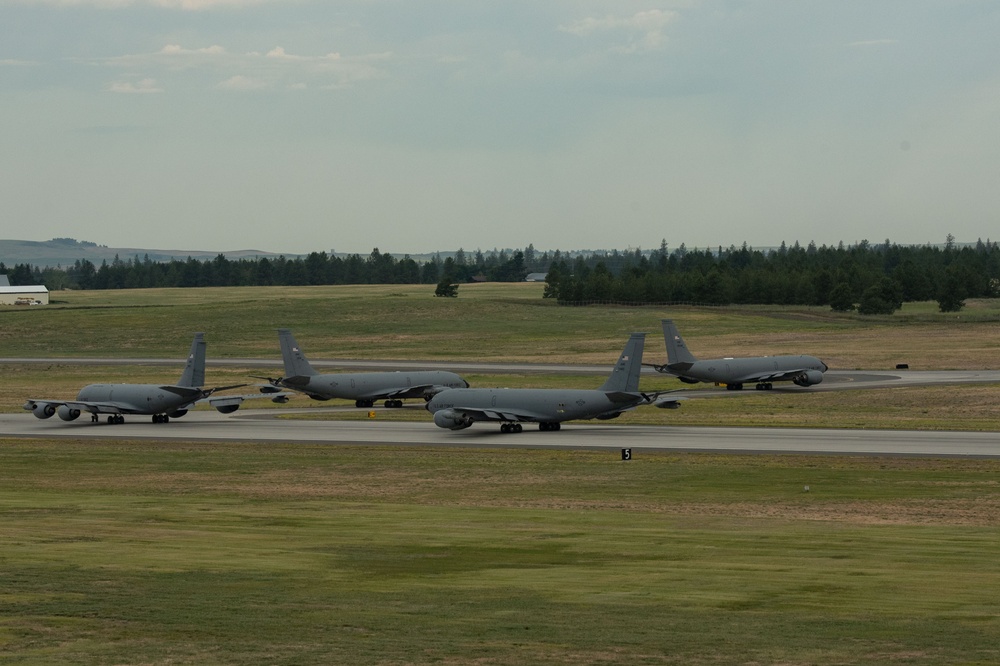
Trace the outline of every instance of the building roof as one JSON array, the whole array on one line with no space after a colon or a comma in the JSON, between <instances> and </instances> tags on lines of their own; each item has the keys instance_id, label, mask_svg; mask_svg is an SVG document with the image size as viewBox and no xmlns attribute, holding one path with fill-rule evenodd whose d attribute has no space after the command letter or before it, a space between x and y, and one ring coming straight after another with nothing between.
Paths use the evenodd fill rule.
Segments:
<instances>
[{"instance_id":1,"label":"building roof","mask_svg":"<svg viewBox=\"0 0 1000 666\"><path fill-rule=\"evenodd\" d=\"M48 293L48 289L43 285L29 285L25 286L0 286L0 293L10 294L27 293Z\"/></svg>"}]
</instances>

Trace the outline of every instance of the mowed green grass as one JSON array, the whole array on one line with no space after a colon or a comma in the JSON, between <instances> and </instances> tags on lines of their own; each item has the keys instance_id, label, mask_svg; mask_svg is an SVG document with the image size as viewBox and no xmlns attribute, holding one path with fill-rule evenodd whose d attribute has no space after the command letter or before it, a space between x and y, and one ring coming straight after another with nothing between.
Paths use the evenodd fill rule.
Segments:
<instances>
[{"instance_id":1,"label":"mowed green grass","mask_svg":"<svg viewBox=\"0 0 1000 666\"><path fill-rule=\"evenodd\" d=\"M541 283L461 285L458 298L434 298L432 286L404 285L122 290L94 292L70 291L52 293L53 306L0 308L0 341L6 357L60 356L184 358L194 331L205 331L210 357L277 358L276 327L291 327L309 356L319 358L466 360L612 364L630 331L649 332L645 359L660 362L665 358L659 319L674 317L694 354L703 357L812 353L838 369L888 369L903 361L918 369L991 369L1000 355L1000 300L972 300L962 313L942 315L930 303L908 304L892 317L867 317L832 312L827 308L742 307L726 308L589 306L564 308L542 297Z\"/></svg>"},{"instance_id":2,"label":"mowed green grass","mask_svg":"<svg viewBox=\"0 0 1000 666\"><path fill-rule=\"evenodd\" d=\"M640 453L625 464L613 452L591 452L177 443L0 441L0 661L5 663L534 664L954 664L994 664L1000 660L1000 461L984 461Z\"/></svg>"}]
</instances>

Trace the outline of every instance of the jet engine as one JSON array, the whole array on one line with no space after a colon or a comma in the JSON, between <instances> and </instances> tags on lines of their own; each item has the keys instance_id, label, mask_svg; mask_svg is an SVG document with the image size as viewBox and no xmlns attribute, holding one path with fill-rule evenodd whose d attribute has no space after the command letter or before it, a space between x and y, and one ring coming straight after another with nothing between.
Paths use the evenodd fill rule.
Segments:
<instances>
[{"instance_id":1,"label":"jet engine","mask_svg":"<svg viewBox=\"0 0 1000 666\"><path fill-rule=\"evenodd\" d=\"M60 419L64 421L72 421L76 419L80 416L80 410L68 407L67 405L62 405L57 409L57 413Z\"/></svg>"},{"instance_id":2,"label":"jet engine","mask_svg":"<svg viewBox=\"0 0 1000 666\"><path fill-rule=\"evenodd\" d=\"M807 370L802 373L793 379L793 383L799 386L808 386L821 383L823 380L823 375L820 371L814 370Z\"/></svg>"},{"instance_id":3,"label":"jet engine","mask_svg":"<svg viewBox=\"0 0 1000 666\"><path fill-rule=\"evenodd\" d=\"M458 430L468 428L473 424L473 420L460 414L451 409L446 409L434 413L434 423L439 427L454 430Z\"/></svg>"},{"instance_id":4,"label":"jet engine","mask_svg":"<svg viewBox=\"0 0 1000 666\"><path fill-rule=\"evenodd\" d=\"M53 416L56 412L56 408L53 404L40 402L34 404L31 409L33 414L40 419L47 419Z\"/></svg>"},{"instance_id":5,"label":"jet engine","mask_svg":"<svg viewBox=\"0 0 1000 666\"><path fill-rule=\"evenodd\" d=\"M219 412L225 414L233 413L239 409L243 401L243 396L231 396L229 397L215 398L210 400L210 404Z\"/></svg>"}]
</instances>

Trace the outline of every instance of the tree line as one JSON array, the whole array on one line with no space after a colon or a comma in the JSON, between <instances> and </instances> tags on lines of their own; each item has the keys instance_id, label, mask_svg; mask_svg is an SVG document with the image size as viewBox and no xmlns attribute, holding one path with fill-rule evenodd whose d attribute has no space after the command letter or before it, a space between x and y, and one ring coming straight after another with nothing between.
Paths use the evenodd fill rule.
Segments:
<instances>
[{"instance_id":1,"label":"tree line","mask_svg":"<svg viewBox=\"0 0 1000 666\"><path fill-rule=\"evenodd\" d=\"M966 298L1000 296L1000 246L988 240L958 247L950 235L942 246L860 242L849 246L783 245L776 249L758 250L748 246L690 250L683 244L671 250L664 241L656 251L616 250L584 253L538 252L530 245L522 250L458 251L444 258L439 254L423 262L374 250L368 255L338 256L316 251L304 257L246 258L231 260L221 254L210 260L154 262L147 257L105 261L98 267L88 260L77 260L70 268L40 268L21 263L9 270L0 262L0 273L7 273L12 285L43 284L51 290L171 287L320 285L331 284L460 284L475 281L522 281L529 272L547 272L544 296L568 305L601 302L629 304L657 303L827 305L836 310L856 309L865 314L890 313L907 301L937 300L942 311L960 310Z\"/></svg>"},{"instance_id":2,"label":"tree line","mask_svg":"<svg viewBox=\"0 0 1000 666\"><path fill-rule=\"evenodd\" d=\"M910 246L891 243L874 244L864 241L850 246L782 245L776 249L761 251L748 246L688 251L683 244L671 252L664 243L656 252L584 257L551 263L546 280L545 296L556 299L562 304L584 304L594 302L640 303L760 304L829 306L838 312L856 309L863 314L890 314L907 301L937 300L941 311L955 311L964 306L964 298L1000 296L1000 247L990 241L959 247L950 235L943 246Z\"/></svg>"},{"instance_id":3,"label":"tree line","mask_svg":"<svg viewBox=\"0 0 1000 666\"><path fill-rule=\"evenodd\" d=\"M99 267L89 260L78 260L70 267L42 268L17 263L11 270L0 262L0 273L6 273L13 285L45 285L50 291L62 289L110 289L170 287L279 286L352 284L436 284L445 278L454 282L487 281L521 281L529 271L542 270L552 261L548 253L537 254L530 245L524 250L465 253L463 249L446 258L436 255L427 261L419 262L407 256L399 258L375 248L366 258L356 253L346 256L329 255L325 252L314 252L302 257L264 257L229 259L222 253L207 262L194 259L155 262L147 256L122 259L117 256L111 262L103 261Z\"/></svg>"}]
</instances>

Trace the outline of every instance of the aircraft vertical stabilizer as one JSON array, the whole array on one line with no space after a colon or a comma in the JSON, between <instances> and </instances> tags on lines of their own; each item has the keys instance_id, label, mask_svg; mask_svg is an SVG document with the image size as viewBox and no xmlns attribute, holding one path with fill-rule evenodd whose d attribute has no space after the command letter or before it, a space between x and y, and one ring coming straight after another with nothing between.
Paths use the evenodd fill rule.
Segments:
<instances>
[{"instance_id":1,"label":"aircraft vertical stabilizer","mask_svg":"<svg viewBox=\"0 0 1000 666\"><path fill-rule=\"evenodd\" d=\"M177 385L185 387L202 387L205 381L206 343L204 339L204 333L199 332L195 334L187 361L181 377Z\"/></svg>"},{"instance_id":2,"label":"aircraft vertical stabilizer","mask_svg":"<svg viewBox=\"0 0 1000 666\"><path fill-rule=\"evenodd\" d=\"M627 392L638 392L645 333L632 333L609 378L598 390L604 391Z\"/></svg>"},{"instance_id":3,"label":"aircraft vertical stabilizer","mask_svg":"<svg viewBox=\"0 0 1000 666\"><path fill-rule=\"evenodd\" d=\"M697 361L696 357L690 353L684 341L672 320L666 319L661 321L666 345L667 359L668 364L683 363L693 364Z\"/></svg>"},{"instance_id":4,"label":"aircraft vertical stabilizer","mask_svg":"<svg viewBox=\"0 0 1000 666\"><path fill-rule=\"evenodd\" d=\"M289 329L278 329L280 346L284 365L285 377L312 376L317 374L305 357Z\"/></svg>"}]
</instances>

